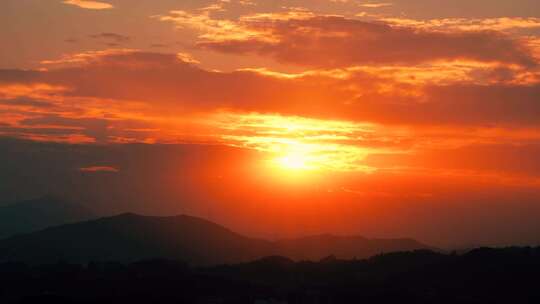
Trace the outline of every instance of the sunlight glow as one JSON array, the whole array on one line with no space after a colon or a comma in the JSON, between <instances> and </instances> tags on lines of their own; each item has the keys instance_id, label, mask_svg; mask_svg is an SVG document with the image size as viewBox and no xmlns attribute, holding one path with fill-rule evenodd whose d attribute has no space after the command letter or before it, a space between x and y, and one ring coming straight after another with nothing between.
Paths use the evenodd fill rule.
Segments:
<instances>
[{"instance_id":1,"label":"sunlight glow","mask_svg":"<svg viewBox=\"0 0 540 304\"><path fill-rule=\"evenodd\" d=\"M277 158L276 161L279 165L285 168L297 170L300 169L306 169L308 168L303 156L304 155L296 154L289 154L291 155L286 155L282 157Z\"/></svg>"},{"instance_id":2,"label":"sunlight glow","mask_svg":"<svg viewBox=\"0 0 540 304\"><path fill-rule=\"evenodd\" d=\"M254 113L244 114L221 113L215 121L219 121L221 129L225 135L221 136L226 144L266 152L270 155L267 161L272 167L288 171L359 171L369 173L376 169L361 164L366 156L375 152L384 153L381 150L362 146L361 142L375 132L375 125L341 121L322 120L291 116L267 115Z\"/></svg>"}]
</instances>

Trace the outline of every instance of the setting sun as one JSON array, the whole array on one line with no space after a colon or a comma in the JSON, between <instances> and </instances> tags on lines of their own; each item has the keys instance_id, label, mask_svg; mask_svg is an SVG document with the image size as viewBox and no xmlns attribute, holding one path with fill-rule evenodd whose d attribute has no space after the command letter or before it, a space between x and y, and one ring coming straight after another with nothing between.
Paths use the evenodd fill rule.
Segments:
<instances>
[{"instance_id":1,"label":"setting sun","mask_svg":"<svg viewBox=\"0 0 540 304\"><path fill-rule=\"evenodd\" d=\"M294 153L294 152L275 159L275 163L279 166L285 169L294 170L304 170L313 169L313 168L309 166L306 159L306 155L299 153Z\"/></svg>"},{"instance_id":2,"label":"setting sun","mask_svg":"<svg viewBox=\"0 0 540 304\"><path fill-rule=\"evenodd\" d=\"M268 153L272 166L282 169L299 171L304 170L318 170L342 172L348 171L367 172L372 172L376 169L363 164L363 160L372 153L385 154L390 152L383 148L363 147L356 144L362 139L371 137L377 132L383 133L376 125L365 123L357 123L346 121L313 119L293 116L269 115L254 113L246 114L220 113L211 117L210 124L220 127L223 133L222 138L228 145L252 149Z\"/></svg>"}]
</instances>

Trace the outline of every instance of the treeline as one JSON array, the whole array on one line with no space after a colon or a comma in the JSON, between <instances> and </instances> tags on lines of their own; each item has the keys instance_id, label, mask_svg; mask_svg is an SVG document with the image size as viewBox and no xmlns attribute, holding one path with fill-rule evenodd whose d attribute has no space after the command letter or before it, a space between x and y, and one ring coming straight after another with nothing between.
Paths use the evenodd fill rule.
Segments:
<instances>
[{"instance_id":1,"label":"treeline","mask_svg":"<svg viewBox=\"0 0 540 304\"><path fill-rule=\"evenodd\" d=\"M540 303L540 248L523 247L499 248L479 248L463 254L445 254L424 250L383 254L364 260L339 260L331 256L317 262L296 262L283 257L269 257L249 263L202 268L192 267L182 262L161 260L150 260L129 264L111 262L82 265L69 264L60 262L52 265L34 266L14 262L0 265L0 303L248 303L513 303Z\"/></svg>"}]
</instances>

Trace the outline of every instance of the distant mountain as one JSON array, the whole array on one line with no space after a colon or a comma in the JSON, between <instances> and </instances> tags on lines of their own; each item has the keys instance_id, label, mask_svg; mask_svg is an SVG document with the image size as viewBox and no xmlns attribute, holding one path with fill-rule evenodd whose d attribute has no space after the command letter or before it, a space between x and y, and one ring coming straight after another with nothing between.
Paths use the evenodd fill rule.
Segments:
<instances>
[{"instance_id":1,"label":"distant mountain","mask_svg":"<svg viewBox=\"0 0 540 304\"><path fill-rule=\"evenodd\" d=\"M71 203L64 200L50 196L32 200L23 201L0 207L0 239L15 235L16 234L34 232L48 227L77 222L90 219L96 217L93 213L79 204Z\"/></svg>"},{"instance_id":2,"label":"distant mountain","mask_svg":"<svg viewBox=\"0 0 540 304\"><path fill-rule=\"evenodd\" d=\"M73 224L64 225L25 235L21 235L0 241L0 262L16 260L37 263L49 263L59 261L65 261L82 263L92 261L110 261L129 262L146 259L159 258L184 261L194 265L210 265L247 262L267 256L285 256L297 259L308 259L317 260L330 255L335 255L340 258L365 257L384 252L423 249L428 247L412 240L370 240L365 238L324 236L274 242L246 237L231 231L226 228L206 220L190 216L158 217L143 216L132 214L124 214L117 216Z\"/></svg>"},{"instance_id":3,"label":"distant mountain","mask_svg":"<svg viewBox=\"0 0 540 304\"><path fill-rule=\"evenodd\" d=\"M351 259L356 258L360 259L370 257L378 254L399 251L408 251L422 249L433 249L412 239L368 239L363 237L353 236L347 237L328 235L321 235L295 239L278 241L276 244L280 254L298 260L319 260L324 257L332 255L341 259Z\"/></svg>"},{"instance_id":4,"label":"distant mountain","mask_svg":"<svg viewBox=\"0 0 540 304\"><path fill-rule=\"evenodd\" d=\"M51 228L35 233L11 238L0 242L0 260L20 260L32 262L45 263L66 260L72 262L105 261L114 261L127 262L155 258L164 258L182 260L189 263L202 265L209 264L232 263L250 260L264 255L272 249L271 243L267 241L251 239L237 234L223 227L205 220L188 216L162 217L153 217L130 214L125 214L117 216Z\"/></svg>"}]
</instances>

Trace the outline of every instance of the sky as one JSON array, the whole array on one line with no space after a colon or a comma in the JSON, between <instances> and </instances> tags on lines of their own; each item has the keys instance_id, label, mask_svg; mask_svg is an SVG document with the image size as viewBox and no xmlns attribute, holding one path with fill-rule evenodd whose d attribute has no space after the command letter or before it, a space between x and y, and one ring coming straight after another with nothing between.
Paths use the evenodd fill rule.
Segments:
<instances>
[{"instance_id":1,"label":"sky","mask_svg":"<svg viewBox=\"0 0 540 304\"><path fill-rule=\"evenodd\" d=\"M186 213L203 216L253 236L282 237L322 233L355 234L376 237L413 237L438 246L537 244L540 240L540 54L540 2L536 0L436 0L363 1L359 0L102 0L3 0L0 6L0 141L2 164L0 199L9 201L54 193L67 195L105 212L133 211L150 214Z\"/></svg>"}]
</instances>

